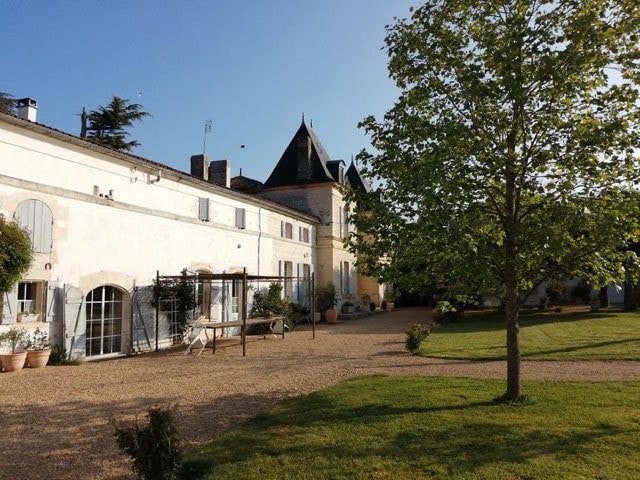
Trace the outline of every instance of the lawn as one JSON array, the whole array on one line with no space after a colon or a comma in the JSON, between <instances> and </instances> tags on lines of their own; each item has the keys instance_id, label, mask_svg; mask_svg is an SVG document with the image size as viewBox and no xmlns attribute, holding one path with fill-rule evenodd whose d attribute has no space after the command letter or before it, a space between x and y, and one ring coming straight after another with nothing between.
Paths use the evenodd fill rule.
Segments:
<instances>
[{"instance_id":1,"label":"lawn","mask_svg":"<svg viewBox=\"0 0 640 480\"><path fill-rule=\"evenodd\" d=\"M186 461L190 478L227 479L341 479L518 480L571 479L620 480L640 478L640 420L636 401L640 396L640 382L615 383L527 382L526 391L530 398L525 404L509 405L491 401L505 390L502 381L447 378L377 376L356 378L310 395L287 401L205 447L189 454Z\"/></svg>"},{"instance_id":2,"label":"lawn","mask_svg":"<svg viewBox=\"0 0 640 480\"><path fill-rule=\"evenodd\" d=\"M568 360L619 359L636 360L640 359L640 312L603 311L590 313L545 313L537 312L520 314L520 341L522 357L528 360ZM506 336L504 316L495 314L467 315L446 326L435 329L422 345L421 355L445 358L474 359L506 359Z\"/></svg>"}]
</instances>

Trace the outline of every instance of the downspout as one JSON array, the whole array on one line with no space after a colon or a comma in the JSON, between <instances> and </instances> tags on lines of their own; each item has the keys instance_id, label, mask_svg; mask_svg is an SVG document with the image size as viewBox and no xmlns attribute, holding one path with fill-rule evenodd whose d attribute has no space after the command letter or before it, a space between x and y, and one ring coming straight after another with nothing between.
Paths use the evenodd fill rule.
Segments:
<instances>
[{"instance_id":1,"label":"downspout","mask_svg":"<svg viewBox=\"0 0 640 480\"><path fill-rule=\"evenodd\" d=\"M262 222L261 215L261 207L259 207L258 216L258 232L257 253L257 275L260 275L260 262L261 244L262 231L261 220Z\"/></svg>"}]
</instances>

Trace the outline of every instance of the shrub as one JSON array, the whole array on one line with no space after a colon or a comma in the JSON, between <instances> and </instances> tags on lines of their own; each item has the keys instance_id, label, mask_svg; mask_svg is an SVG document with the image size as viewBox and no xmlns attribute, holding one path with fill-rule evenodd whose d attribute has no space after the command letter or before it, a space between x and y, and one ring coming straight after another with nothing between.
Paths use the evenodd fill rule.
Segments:
<instances>
[{"instance_id":1,"label":"shrub","mask_svg":"<svg viewBox=\"0 0 640 480\"><path fill-rule=\"evenodd\" d=\"M48 365L61 365L66 363L67 359L67 352L66 348L62 345L53 345L50 355Z\"/></svg>"},{"instance_id":2,"label":"shrub","mask_svg":"<svg viewBox=\"0 0 640 480\"><path fill-rule=\"evenodd\" d=\"M329 282L326 286L321 286L316 289L316 302L317 310L322 313L329 309L333 309L337 303L337 292L335 284L333 282Z\"/></svg>"},{"instance_id":3,"label":"shrub","mask_svg":"<svg viewBox=\"0 0 640 480\"><path fill-rule=\"evenodd\" d=\"M561 301L566 291L566 283L564 280L554 279L549 281L546 287L546 293L548 300L552 303L557 303Z\"/></svg>"},{"instance_id":4,"label":"shrub","mask_svg":"<svg viewBox=\"0 0 640 480\"><path fill-rule=\"evenodd\" d=\"M382 300L381 304L381 308L382 310L386 310L387 308L387 302L386 300Z\"/></svg>"},{"instance_id":5,"label":"shrub","mask_svg":"<svg viewBox=\"0 0 640 480\"><path fill-rule=\"evenodd\" d=\"M376 306L375 302L371 301L370 303L369 301L369 310L372 311L372 312L376 310Z\"/></svg>"},{"instance_id":6,"label":"shrub","mask_svg":"<svg viewBox=\"0 0 640 480\"><path fill-rule=\"evenodd\" d=\"M416 322L406 333L406 339L405 344L406 350L414 354L418 352L420 348L422 342L427 338L430 333L429 329L425 328L420 324Z\"/></svg>"},{"instance_id":7,"label":"shrub","mask_svg":"<svg viewBox=\"0 0 640 480\"><path fill-rule=\"evenodd\" d=\"M182 455L179 443L178 435L171 409L149 408L148 413L149 424L141 428L137 422L133 428L120 428L116 426L115 433L117 444L120 450L133 459L132 469L140 480L174 480L178 478Z\"/></svg>"},{"instance_id":8,"label":"shrub","mask_svg":"<svg viewBox=\"0 0 640 480\"><path fill-rule=\"evenodd\" d=\"M456 307L448 301L444 300L437 303L436 307L433 311L433 319L440 323L447 323L456 319L460 317L460 313Z\"/></svg>"}]
</instances>

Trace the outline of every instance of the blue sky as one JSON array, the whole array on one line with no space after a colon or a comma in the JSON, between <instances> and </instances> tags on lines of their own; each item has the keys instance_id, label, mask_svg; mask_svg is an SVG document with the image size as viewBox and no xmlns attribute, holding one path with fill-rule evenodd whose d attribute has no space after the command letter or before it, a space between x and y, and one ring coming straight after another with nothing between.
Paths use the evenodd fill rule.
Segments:
<instances>
[{"instance_id":1,"label":"blue sky","mask_svg":"<svg viewBox=\"0 0 640 480\"><path fill-rule=\"evenodd\" d=\"M393 16L406 17L417 0L127 0L92 1L4 0L0 6L4 19L0 37L4 52L0 57L0 90L13 94L16 98L33 97L39 102L38 122L78 135L80 125L78 114L84 105L89 111L107 103L113 94L141 103L152 116L133 128L132 137L143 144L133 153L187 171L191 154L202 153L204 122L210 118L214 126L207 140L206 153L213 159L229 158L234 176L242 167L244 175L264 181L299 126L303 111L332 158L348 160L369 142L356 124L368 114L382 115L394 102L399 92L388 78L386 53L382 50L385 24L393 23Z\"/></svg>"}]
</instances>

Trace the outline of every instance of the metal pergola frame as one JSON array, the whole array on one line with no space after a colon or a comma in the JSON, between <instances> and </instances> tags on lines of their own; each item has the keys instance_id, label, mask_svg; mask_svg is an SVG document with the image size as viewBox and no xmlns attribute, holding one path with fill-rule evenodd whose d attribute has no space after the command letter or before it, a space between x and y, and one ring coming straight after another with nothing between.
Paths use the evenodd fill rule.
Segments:
<instances>
[{"instance_id":1,"label":"metal pergola frame","mask_svg":"<svg viewBox=\"0 0 640 480\"><path fill-rule=\"evenodd\" d=\"M315 298L315 273L311 273L311 277L286 276L250 275L246 274L246 267L243 272L227 273L203 273L172 275L161 275L158 269L156 273L156 285L158 289L164 282L175 282L177 281L195 284L205 281L242 281L242 332L243 356L246 356L246 343L245 339L247 320L247 302L248 282L271 282L304 281L309 282L310 313L312 328L312 338L315 339L316 333ZM159 324L160 304L161 300L158 294L155 299L155 352L159 351Z\"/></svg>"}]
</instances>

